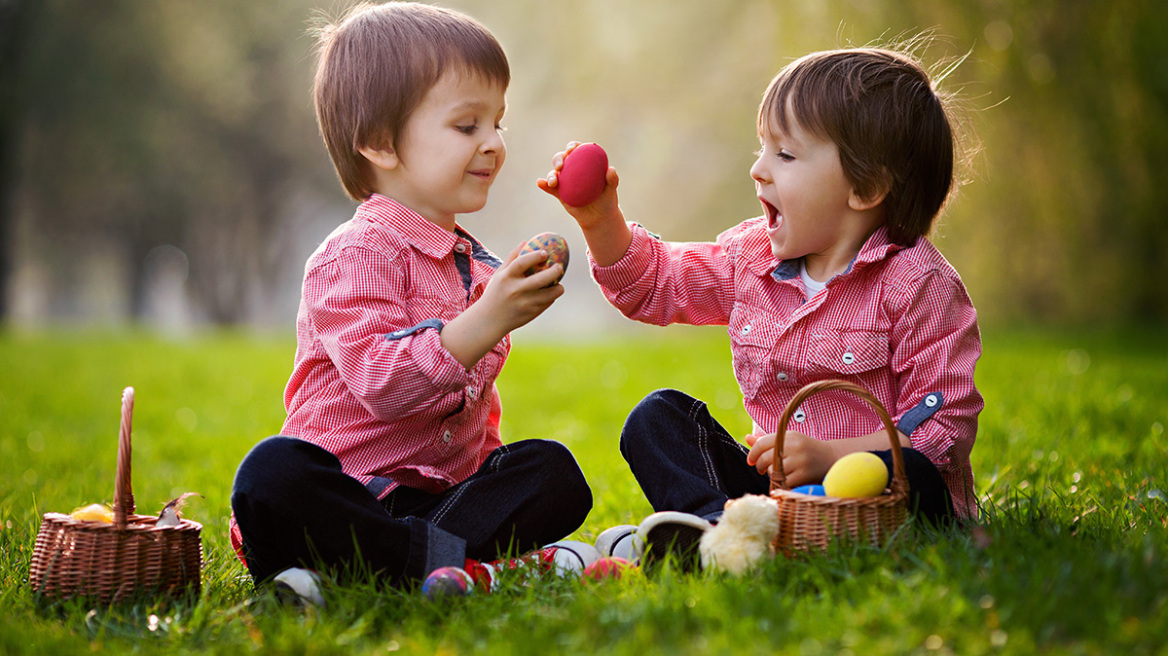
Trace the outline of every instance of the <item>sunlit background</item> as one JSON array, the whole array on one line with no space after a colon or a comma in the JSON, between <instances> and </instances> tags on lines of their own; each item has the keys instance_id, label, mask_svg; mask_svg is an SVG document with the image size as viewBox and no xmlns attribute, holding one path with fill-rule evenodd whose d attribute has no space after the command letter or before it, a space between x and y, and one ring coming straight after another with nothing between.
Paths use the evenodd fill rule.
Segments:
<instances>
[{"instance_id":1,"label":"sunlit background","mask_svg":"<svg viewBox=\"0 0 1168 656\"><path fill-rule=\"evenodd\" d=\"M1162 325L1168 317L1168 191L1168 12L1154 2L955 0L586 0L452 0L443 4L473 14L496 34L510 57L513 75L506 121L509 158L486 209L460 222L500 255L536 232L559 230L574 249L563 299L524 331L529 334L585 336L630 329L587 277L584 241L566 213L534 186L556 152L572 139L599 142L621 174L620 200L627 216L672 240L705 240L759 211L748 171L756 147L755 112L763 88L782 65L812 50L893 41L929 30L936 38L920 55L937 68L968 55L943 86L961 92L979 152L932 238L965 279L985 326L1030 323ZM142 325L177 335L224 324L291 332L304 261L322 237L353 214L316 132L310 95L314 55L308 29L315 14L334 14L345 5L308 0L153 2L143 0L0 0L0 308L9 325Z\"/></svg>"}]
</instances>

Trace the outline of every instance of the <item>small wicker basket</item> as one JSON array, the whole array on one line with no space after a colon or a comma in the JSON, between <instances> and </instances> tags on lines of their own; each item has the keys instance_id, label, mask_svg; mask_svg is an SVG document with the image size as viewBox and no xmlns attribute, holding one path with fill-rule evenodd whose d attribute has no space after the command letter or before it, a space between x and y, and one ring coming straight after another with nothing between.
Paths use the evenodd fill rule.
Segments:
<instances>
[{"instance_id":1,"label":"small wicker basket","mask_svg":"<svg viewBox=\"0 0 1168 656\"><path fill-rule=\"evenodd\" d=\"M131 487L130 431L134 395L133 388L128 387L123 391L114 503L114 520L112 524L96 521L79 521L66 514L44 513L35 545L30 568L30 583L35 592L54 598L86 597L101 603L115 602L141 595L162 595L176 597L187 593L198 594L201 586L201 524L182 518L176 527L154 527L158 517L134 515L135 505Z\"/></svg>"},{"instance_id":2,"label":"small wicker basket","mask_svg":"<svg viewBox=\"0 0 1168 656\"><path fill-rule=\"evenodd\" d=\"M790 556L799 551L824 550L833 539L842 538L866 541L874 545L884 544L908 519L907 500L909 488L898 433L887 411L873 395L862 387L843 380L825 380L808 384L797 392L785 409L778 426L775 443L775 460L771 476L770 495L778 504L779 530L773 544L777 552ZM790 491L782 464L783 448L787 424L798 407L813 394L833 390L843 390L853 393L868 403L881 419L889 435L894 471L890 487L882 496L865 498L843 498L807 495Z\"/></svg>"}]
</instances>

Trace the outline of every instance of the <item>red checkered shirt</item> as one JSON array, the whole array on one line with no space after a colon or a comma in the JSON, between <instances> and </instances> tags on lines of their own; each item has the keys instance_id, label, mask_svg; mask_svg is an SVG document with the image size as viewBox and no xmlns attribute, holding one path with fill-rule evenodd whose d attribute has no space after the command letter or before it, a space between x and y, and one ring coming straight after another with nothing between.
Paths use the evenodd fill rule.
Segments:
<instances>
[{"instance_id":1,"label":"red checkered shirt","mask_svg":"<svg viewBox=\"0 0 1168 656\"><path fill-rule=\"evenodd\" d=\"M745 408L761 431L773 433L789 400L807 383L828 378L849 380L866 388L887 408L897 426L942 472L960 517L976 514L970 457L983 400L974 385L974 368L981 351L976 312L957 273L926 238L906 249L890 242L883 227L870 237L846 272L836 276L810 300L799 273L800 261L776 261L772 254L763 216L724 231L714 243L669 243L633 223L633 240L622 259L610 267L599 267L592 261L592 274L611 303L632 319L658 325L674 323L728 326L734 371L744 397ZM852 438L883 430L883 425L866 403L846 391L813 394L797 411L787 429L825 440Z\"/></svg>"},{"instance_id":2,"label":"red checkered shirt","mask_svg":"<svg viewBox=\"0 0 1168 656\"><path fill-rule=\"evenodd\" d=\"M510 339L506 336L468 372L440 343L439 329L477 301L500 261L464 231L448 232L391 199L375 194L358 207L354 218L334 231L308 260L297 324L297 349L293 371L285 391L286 418L282 433L316 443L338 456L344 471L383 496L400 483L435 494L469 477L501 442L499 430L501 408L495 382L509 353Z\"/></svg>"},{"instance_id":3,"label":"red checkered shirt","mask_svg":"<svg viewBox=\"0 0 1168 656\"><path fill-rule=\"evenodd\" d=\"M382 498L399 484L437 493L469 477L501 443L499 430L501 407L495 381L510 351L510 337L505 337L468 372L440 343L439 330L479 298L500 261L460 227L450 233L389 198L375 194L358 206L354 218L337 228L308 259L297 323L297 347L293 371L285 391L286 420L281 433L316 443L339 457L343 471L363 483L374 494ZM242 562L242 538L233 516L229 524L231 544Z\"/></svg>"}]
</instances>

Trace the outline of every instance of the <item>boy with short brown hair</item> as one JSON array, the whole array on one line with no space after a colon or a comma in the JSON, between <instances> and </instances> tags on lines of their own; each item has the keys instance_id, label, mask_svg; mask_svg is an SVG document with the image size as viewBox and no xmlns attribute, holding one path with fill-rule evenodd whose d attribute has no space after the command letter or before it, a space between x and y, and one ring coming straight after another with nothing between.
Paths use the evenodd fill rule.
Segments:
<instances>
[{"instance_id":1,"label":"boy with short brown hair","mask_svg":"<svg viewBox=\"0 0 1168 656\"><path fill-rule=\"evenodd\" d=\"M572 454L563 445L543 439L502 444L499 431L501 407L495 381L511 349L508 333L539 315L563 293L560 264L527 277L523 274L547 253L512 254L502 263L456 222L456 215L481 210L507 152L500 128L510 74L504 50L486 28L461 13L414 3L356 6L343 20L323 30L314 98L321 132L345 190L360 203L353 219L337 228L308 259L297 325L297 352L284 398L288 414L281 435L259 442L240 464L233 488L233 540L257 583L296 569L321 565L343 569L358 563L395 583L419 580L438 567L455 566L482 573L477 560L492 560L511 550L527 551L565 537L581 525L591 507L591 492Z\"/></svg>"}]
</instances>

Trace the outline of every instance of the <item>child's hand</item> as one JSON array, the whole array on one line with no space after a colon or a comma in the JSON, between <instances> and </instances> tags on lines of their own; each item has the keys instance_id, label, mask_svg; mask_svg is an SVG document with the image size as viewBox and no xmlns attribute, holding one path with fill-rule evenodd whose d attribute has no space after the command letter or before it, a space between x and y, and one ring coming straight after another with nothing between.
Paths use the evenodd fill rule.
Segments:
<instances>
[{"instance_id":1,"label":"child's hand","mask_svg":"<svg viewBox=\"0 0 1168 656\"><path fill-rule=\"evenodd\" d=\"M619 213L616 189L619 183L619 177L614 167L609 166L605 178L606 185L604 190L596 200L582 208L563 204L566 211L576 220L584 231L604 222L614 214ZM573 141L567 145L565 150L558 153L553 157L553 168L546 177L537 180L537 186L547 193L559 199L558 178L566 158L581 142Z\"/></svg>"},{"instance_id":2,"label":"child's hand","mask_svg":"<svg viewBox=\"0 0 1168 656\"><path fill-rule=\"evenodd\" d=\"M484 309L491 312L501 327L505 327L504 334L526 324L541 314L564 292L563 286L557 283L565 271L559 262L529 276L525 275L526 271L547 260L547 251L539 250L519 255L524 244L520 244L508 255L487 284L482 296L474 305L484 304Z\"/></svg>"},{"instance_id":3,"label":"child's hand","mask_svg":"<svg viewBox=\"0 0 1168 656\"><path fill-rule=\"evenodd\" d=\"M786 477L788 487L794 488L802 485L821 483L823 478L838 457L830 443L793 431L787 431L784 438L783 470ZM775 433L761 435L754 434L746 436L746 442L751 448L746 461L763 474L769 474L774 464Z\"/></svg>"},{"instance_id":4,"label":"child's hand","mask_svg":"<svg viewBox=\"0 0 1168 656\"><path fill-rule=\"evenodd\" d=\"M547 258L547 251L540 250L520 255L521 243L508 256L489 281L480 298L465 311L446 324L440 334L442 344L468 371L506 335L513 330L526 324L539 315L564 293L564 287L557 282L563 273L563 266L558 263L527 277L526 271Z\"/></svg>"}]
</instances>

